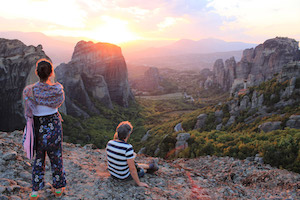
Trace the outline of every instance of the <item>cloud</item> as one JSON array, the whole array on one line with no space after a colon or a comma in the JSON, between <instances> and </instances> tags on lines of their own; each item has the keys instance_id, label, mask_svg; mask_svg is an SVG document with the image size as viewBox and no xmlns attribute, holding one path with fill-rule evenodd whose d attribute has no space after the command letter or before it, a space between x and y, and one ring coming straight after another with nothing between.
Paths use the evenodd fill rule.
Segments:
<instances>
[{"instance_id":1,"label":"cloud","mask_svg":"<svg viewBox=\"0 0 300 200\"><path fill-rule=\"evenodd\" d=\"M299 0L263 0L265 1L257 0L230 0L226 1L220 0L212 0L208 6L212 7L214 12L221 16L228 18L234 18L230 21L225 21L221 27L221 31L238 31L242 29L245 31L240 34L245 34L250 36L259 38L264 37L273 37L277 35L282 36L289 36L297 34L300 34L300 5Z\"/></svg>"},{"instance_id":2,"label":"cloud","mask_svg":"<svg viewBox=\"0 0 300 200\"><path fill-rule=\"evenodd\" d=\"M280 0L179 0L153 0L149 1L135 0L26 0L11 0L1 4L0 11L0 17L8 19L1 24L1 30L7 27L11 30L14 25L9 24L11 19L17 22L26 21L30 26L21 25L14 28L20 31L38 31L50 34L58 34L87 37L90 35L96 34L108 27L107 21L103 20L103 16L115 19L114 24L121 27L110 30L126 30L127 34L132 33L138 38L151 39L178 39L182 38L197 39L212 37L228 40L239 40L257 42L271 37L280 36L287 36L291 37L300 34L300 16L299 12L300 8L299 0L285 0L284 3ZM118 31L120 35L123 32Z\"/></svg>"}]
</instances>

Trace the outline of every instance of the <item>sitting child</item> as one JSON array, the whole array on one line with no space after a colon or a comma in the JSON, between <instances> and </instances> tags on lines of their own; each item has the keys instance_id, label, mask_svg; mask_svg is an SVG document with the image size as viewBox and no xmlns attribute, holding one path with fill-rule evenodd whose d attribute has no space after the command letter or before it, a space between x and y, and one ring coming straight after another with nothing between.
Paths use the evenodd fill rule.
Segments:
<instances>
[{"instance_id":1,"label":"sitting child","mask_svg":"<svg viewBox=\"0 0 300 200\"><path fill-rule=\"evenodd\" d=\"M154 160L149 164L136 164L134 160L135 160L136 155L133 150L132 145L127 143L127 141L132 133L133 127L129 121L123 121L117 126L115 136L114 134L114 139L109 141L107 145L106 150L108 165L108 170L112 177L117 179L124 180L128 180L132 179L136 182L138 186L148 187L147 184L140 181L139 178L144 176L145 172L152 173L160 169Z\"/></svg>"}]
</instances>

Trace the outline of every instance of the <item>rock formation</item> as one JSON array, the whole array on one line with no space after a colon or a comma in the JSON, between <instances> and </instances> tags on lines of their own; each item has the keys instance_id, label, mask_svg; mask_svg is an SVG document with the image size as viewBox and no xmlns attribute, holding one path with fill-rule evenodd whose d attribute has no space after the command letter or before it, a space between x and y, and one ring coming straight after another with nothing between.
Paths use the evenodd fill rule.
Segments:
<instances>
[{"instance_id":1,"label":"rock formation","mask_svg":"<svg viewBox=\"0 0 300 200\"><path fill-rule=\"evenodd\" d=\"M67 114L86 117L91 113L97 114L100 111L96 108L95 101L109 108L112 108L112 101L122 106L127 107L130 101L134 99L128 83L128 77L126 64L121 51L121 48L115 45L106 43L98 43L79 41L75 47L71 61L67 64L61 64L55 69L57 80L64 85L66 96L66 106Z\"/></svg>"},{"instance_id":2,"label":"rock formation","mask_svg":"<svg viewBox=\"0 0 300 200\"><path fill-rule=\"evenodd\" d=\"M225 91L229 91L231 88L231 94L243 88L244 84L244 81L247 81L247 85L250 86L258 85L263 82L274 77L272 76L283 71L283 66L287 66L287 69L284 69L285 75L290 74L295 72L293 68L295 64L290 64L300 60L300 54L299 45L297 41L293 39L280 37L277 37L272 39L267 40L263 43L254 48L244 50L243 55L240 62L236 63L233 57L225 61L225 65L222 59L216 60L213 69L213 84L209 84L211 85L216 84ZM211 80L212 78L210 75L206 80Z\"/></svg>"},{"instance_id":3,"label":"rock formation","mask_svg":"<svg viewBox=\"0 0 300 200\"><path fill-rule=\"evenodd\" d=\"M162 89L160 85L159 84L161 78L159 72L158 68L154 67L149 67L142 77L132 81L132 87L140 91L144 91L149 92L157 91L161 89Z\"/></svg>"},{"instance_id":4,"label":"rock formation","mask_svg":"<svg viewBox=\"0 0 300 200\"><path fill-rule=\"evenodd\" d=\"M35 74L35 65L37 61L42 58L50 58L43 52L41 44L36 47L31 45L27 46L18 40L9 40L0 38L0 83L1 87L0 92L0 130L5 131L11 131L17 129L23 129L25 124L22 101L22 92L25 86L33 83L38 80Z\"/></svg>"},{"instance_id":5,"label":"rock formation","mask_svg":"<svg viewBox=\"0 0 300 200\"><path fill-rule=\"evenodd\" d=\"M183 150L188 147L188 142L186 141L190 138L190 134L188 133L179 133L176 138L177 142L176 140L175 150L176 148L176 155L182 150Z\"/></svg>"},{"instance_id":6,"label":"rock formation","mask_svg":"<svg viewBox=\"0 0 300 200\"><path fill-rule=\"evenodd\" d=\"M266 122L258 126L258 128L265 132L268 132L282 128L281 127L281 121L276 121L274 122Z\"/></svg>"},{"instance_id":7,"label":"rock formation","mask_svg":"<svg viewBox=\"0 0 300 200\"><path fill-rule=\"evenodd\" d=\"M278 169L262 163L257 157L249 159L241 160L228 157L205 156L194 159L187 159L165 160L161 158L157 158L160 169L153 174L146 174L141 180L149 185L149 188L137 187L133 180L124 182L116 180L110 177L107 168L105 149L95 149L89 145L82 147L79 145L63 143L64 166L66 173L67 185L65 195L61 198L67 200L83 199L87 200L102 199L199 199L207 200L214 199L298 199L299 195L299 183L300 175L296 173ZM21 138L22 132L18 131L10 133L0 132L0 199L13 199L15 200L26 199L31 191L31 175L32 167L29 160L26 158L21 146ZM50 189L49 185L46 184L44 189L40 191L40 200L55 199ZM52 177L49 160L46 160L46 164L45 183L52 183ZM154 158L137 155L136 162L146 163Z\"/></svg>"}]
</instances>

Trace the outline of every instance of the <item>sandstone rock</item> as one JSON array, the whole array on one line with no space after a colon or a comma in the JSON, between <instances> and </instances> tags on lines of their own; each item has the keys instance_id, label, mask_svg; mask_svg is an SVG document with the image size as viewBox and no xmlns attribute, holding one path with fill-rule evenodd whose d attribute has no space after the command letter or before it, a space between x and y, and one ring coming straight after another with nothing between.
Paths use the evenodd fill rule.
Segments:
<instances>
[{"instance_id":1,"label":"sandstone rock","mask_svg":"<svg viewBox=\"0 0 300 200\"><path fill-rule=\"evenodd\" d=\"M197 117L197 121L195 125L194 129L199 129L204 127L207 116L207 114L201 114Z\"/></svg>"},{"instance_id":2,"label":"sandstone rock","mask_svg":"<svg viewBox=\"0 0 300 200\"><path fill-rule=\"evenodd\" d=\"M101 104L109 108L112 108L112 101L122 106L127 107L130 101L134 100L134 98L129 87L126 63L119 47L115 45L106 43L97 43L80 41L76 44L71 61L67 64L61 64L55 69L57 80L61 82L64 86L66 95L66 107L67 113L76 116L81 115L85 115L87 111L97 114L99 112L94 103L93 100L97 100Z\"/></svg>"},{"instance_id":3,"label":"sandstone rock","mask_svg":"<svg viewBox=\"0 0 300 200\"><path fill-rule=\"evenodd\" d=\"M286 122L286 126L292 128L300 129L300 115L292 115L288 118L290 119Z\"/></svg>"},{"instance_id":4,"label":"sandstone rock","mask_svg":"<svg viewBox=\"0 0 300 200\"><path fill-rule=\"evenodd\" d=\"M38 60L42 58L50 58L42 51L42 47L27 46L18 40L9 40L0 38L0 86L1 84L0 94L1 98L0 99L0 130L5 131L12 131L17 129L20 130L24 128L25 122L24 113L22 103L22 92L26 85L28 85L38 81L37 77L35 75L35 65Z\"/></svg>"},{"instance_id":5,"label":"sandstone rock","mask_svg":"<svg viewBox=\"0 0 300 200\"><path fill-rule=\"evenodd\" d=\"M262 124L258 126L259 129L265 132L269 132L274 130L281 129L281 123L283 122L279 121L276 121L272 122L267 122Z\"/></svg>"}]
</instances>

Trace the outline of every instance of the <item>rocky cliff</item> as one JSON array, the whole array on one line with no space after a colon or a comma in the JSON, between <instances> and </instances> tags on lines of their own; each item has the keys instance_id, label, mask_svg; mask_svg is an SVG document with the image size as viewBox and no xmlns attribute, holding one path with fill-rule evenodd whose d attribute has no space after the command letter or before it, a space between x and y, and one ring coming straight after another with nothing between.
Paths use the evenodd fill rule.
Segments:
<instances>
[{"instance_id":1,"label":"rocky cliff","mask_svg":"<svg viewBox=\"0 0 300 200\"><path fill-rule=\"evenodd\" d=\"M218 199L287 199L296 200L300 196L299 187L300 175L286 170L281 170L261 163L259 159L250 159L240 160L228 157L205 156L194 159L187 159L165 160L161 158L157 158L160 169L154 174L147 174L140 180L149 184L149 188L145 188L137 187L133 181L121 182L110 178L107 168L105 150L101 149L94 149L92 145L87 145L83 147L73 144L63 143L64 166L66 171L67 186L65 194L61 199L68 200L72 200L83 199L87 200L102 199L199 199L203 200ZM0 132L0 199L13 199L15 200L26 199L31 191L31 178L32 162L27 159L21 147L21 138L22 132L18 131L10 133ZM43 200L55 199L50 190L49 184L40 193L40 199ZM50 165L49 160L46 160L46 166L45 183L52 183ZM137 161L146 163L154 158L138 155Z\"/></svg>"},{"instance_id":2,"label":"rocky cliff","mask_svg":"<svg viewBox=\"0 0 300 200\"><path fill-rule=\"evenodd\" d=\"M272 78L274 74L280 73L287 64L293 62L300 60L300 56L299 45L297 41L293 39L280 37L278 37L271 39L267 40L263 43L254 48L244 50L243 55L241 59L237 64L233 57L225 61L225 65L222 59L216 60L213 69L213 76L206 78L210 80L213 79L213 83L215 83L221 88L225 91L229 91L231 89L232 93L237 91L243 88L244 81L247 81L247 86L254 86L259 84Z\"/></svg>"},{"instance_id":3,"label":"rocky cliff","mask_svg":"<svg viewBox=\"0 0 300 200\"><path fill-rule=\"evenodd\" d=\"M81 41L76 45L70 62L66 64L64 63L58 66L55 70L57 80L62 83L65 89L66 97L66 113L75 116L89 117L89 113L99 113L99 111L95 105L95 101L97 101L101 104L112 109L112 101L122 106L127 107L134 98L129 87L127 69L125 61L121 51L121 48L115 45L107 43L97 43Z\"/></svg>"},{"instance_id":4,"label":"rocky cliff","mask_svg":"<svg viewBox=\"0 0 300 200\"><path fill-rule=\"evenodd\" d=\"M0 38L0 86L1 84L0 93L0 130L7 131L18 129L24 129L25 121L23 113L22 98L22 92L25 86L32 83L36 82L38 80L34 73L35 73L35 65L37 61L42 58L46 58L49 59L42 49L41 44L36 47L31 45L27 46L18 40L9 40Z\"/></svg>"}]
</instances>

